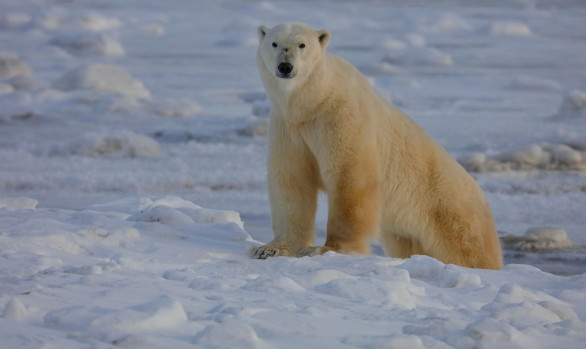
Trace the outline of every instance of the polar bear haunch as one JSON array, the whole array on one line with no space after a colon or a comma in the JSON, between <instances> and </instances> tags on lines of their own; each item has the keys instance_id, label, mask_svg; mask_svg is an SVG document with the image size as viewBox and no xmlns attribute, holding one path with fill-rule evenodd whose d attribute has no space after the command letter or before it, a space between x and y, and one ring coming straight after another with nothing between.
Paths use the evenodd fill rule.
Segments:
<instances>
[{"instance_id":1,"label":"polar bear haunch","mask_svg":"<svg viewBox=\"0 0 586 349\"><path fill-rule=\"evenodd\" d=\"M407 116L379 96L359 71L346 61L325 52L331 36L327 30L316 31L302 23L285 23L272 28L260 26L258 31L260 43L257 56L257 63L264 86L272 106L269 128L268 181L274 240L251 251L254 258L313 255L330 251L365 254L370 252L369 239L379 237L388 256L406 258L414 254L426 254L442 261L468 267L498 269L502 267L500 247L490 207L481 189L462 167L438 144ZM315 216L319 189L328 195L327 237L325 246L313 247Z\"/></svg>"}]
</instances>

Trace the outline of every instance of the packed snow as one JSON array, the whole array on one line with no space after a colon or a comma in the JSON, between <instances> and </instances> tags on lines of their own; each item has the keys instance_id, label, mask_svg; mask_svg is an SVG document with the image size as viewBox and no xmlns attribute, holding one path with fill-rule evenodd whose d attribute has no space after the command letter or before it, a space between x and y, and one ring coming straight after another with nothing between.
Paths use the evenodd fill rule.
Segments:
<instances>
[{"instance_id":1,"label":"packed snow","mask_svg":"<svg viewBox=\"0 0 586 349\"><path fill-rule=\"evenodd\" d=\"M117 1L3 0L0 11L0 347L151 348L451 348L581 348L586 338L586 131L586 7L581 1L499 0L486 4L457 1L243 1L133 0ZM503 244L506 267L501 271L476 270L445 264L424 255L400 260L386 257L374 242L374 256L348 256L331 253L315 257L250 260L248 250L272 238L265 176L267 118L271 110L256 70L257 26L269 25L296 20L332 31L331 52L349 60L364 73L380 94L410 115L472 173L487 194ZM317 243L324 243L327 217L326 199L320 196Z\"/></svg>"}]
</instances>

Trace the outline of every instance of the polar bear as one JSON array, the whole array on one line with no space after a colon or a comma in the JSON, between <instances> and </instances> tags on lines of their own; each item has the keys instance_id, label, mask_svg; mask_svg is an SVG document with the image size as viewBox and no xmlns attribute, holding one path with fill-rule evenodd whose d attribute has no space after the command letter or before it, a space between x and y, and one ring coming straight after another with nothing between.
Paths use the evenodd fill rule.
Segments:
<instances>
[{"instance_id":1,"label":"polar bear","mask_svg":"<svg viewBox=\"0 0 586 349\"><path fill-rule=\"evenodd\" d=\"M284 23L271 28L260 26L258 32L260 43L257 55L257 62L261 78L272 106L269 125L268 182L274 238L269 244L251 249L252 258L264 259L273 256L313 256L329 251L350 254L370 254L370 240L378 236L388 257L407 258L414 254L425 254L444 262L475 268L500 269L502 265L500 246L490 207L481 189L463 168L437 143L428 136L416 123L377 94L360 72L345 60L325 52L331 36L328 30L316 31L303 23ZM327 238L324 246L313 246L318 190L324 191L328 198Z\"/></svg>"}]
</instances>

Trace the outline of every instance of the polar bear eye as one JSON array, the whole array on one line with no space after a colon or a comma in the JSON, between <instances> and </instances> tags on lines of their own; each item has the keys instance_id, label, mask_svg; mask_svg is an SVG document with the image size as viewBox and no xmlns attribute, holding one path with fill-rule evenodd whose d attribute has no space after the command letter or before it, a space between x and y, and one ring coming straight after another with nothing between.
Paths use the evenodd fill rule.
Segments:
<instances>
[{"instance_id":1,"label":"polar bear eye","mask_svg":"<svg viewBox=\"0 0 586 349\"><path fill-rule=\"evenodd\" d=\"M277 43L275 42L273 42L272 45L272 47L276 48L277 47Z\"/></svg>"},{"instance_id":2,"label":"polar bear eye","mask_svg":"<svg viewBox=\"0 0 586 349\"><path fill-rule=\"evenodd\" d=\"M305 48L306 45L303 43L299 45L300 50L301 49Z\"/></svg>"}]
</instances>

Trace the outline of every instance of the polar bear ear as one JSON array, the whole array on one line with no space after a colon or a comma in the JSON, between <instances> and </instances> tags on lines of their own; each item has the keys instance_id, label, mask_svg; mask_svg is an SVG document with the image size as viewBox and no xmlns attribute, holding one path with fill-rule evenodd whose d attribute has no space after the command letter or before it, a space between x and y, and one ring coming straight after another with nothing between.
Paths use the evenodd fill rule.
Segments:
<instances>
[{"instance_id":1,"label":"polar bear ear","mask_svg":"<svg viewBox=\"0 0 586 349\"><path fill-rule=\"evenodd\" d=\"M259 42L263 42L262 41L266 35L267 31L268 33L269 28L263 25L260 25L258 28L258 32Z\"/></svg>"},{"instance_id":2,"label":"polar bear ear","mask_svg":"<svg viewBox=\"0 0 586 349\"><path fill-rule=\"evenodd\" d=\"M324 29L324 30L317 31L318 37L320 44L323 48L326 48L330 40L331 36L330 32L329 31Z\"/></svg>"}]
</instances>

